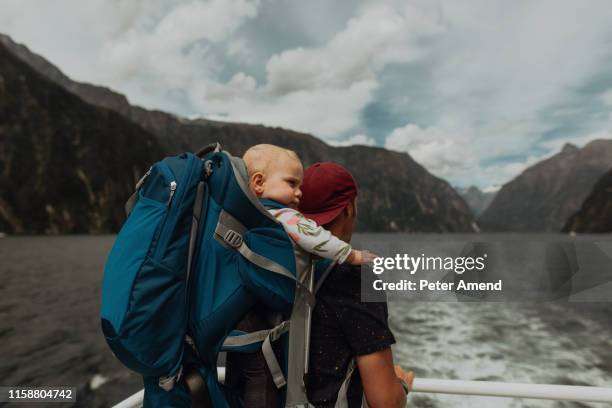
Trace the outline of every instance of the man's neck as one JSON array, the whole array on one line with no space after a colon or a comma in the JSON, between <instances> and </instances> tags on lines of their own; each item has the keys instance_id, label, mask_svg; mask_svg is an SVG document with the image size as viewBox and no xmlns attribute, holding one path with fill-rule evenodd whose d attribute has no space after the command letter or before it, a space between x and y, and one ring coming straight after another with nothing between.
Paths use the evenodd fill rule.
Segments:
<instances>
[{"instance_id":1,"label":"man's neck","mask_svg":"<svg viewBox=\"0 0 612 408\"><path fill-rule=\"evenodd\" d=\"M350 232L347 232L346 223L348 221L344 211L330 223L324 227L333 234L333 235L346 242L349 243L352 237Z\"/></svg>"}]
</instances>

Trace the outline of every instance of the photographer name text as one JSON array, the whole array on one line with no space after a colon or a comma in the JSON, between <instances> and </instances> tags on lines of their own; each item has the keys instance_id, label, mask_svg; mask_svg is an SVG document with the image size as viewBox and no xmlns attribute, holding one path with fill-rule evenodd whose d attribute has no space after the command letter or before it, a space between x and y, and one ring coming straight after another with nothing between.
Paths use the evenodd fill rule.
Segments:
<instances>
[{"instance_id":1,"label":"photographer name text","mask_svg":"<svg viewBox=\"0 0 612 408\"><path fill-rule=\"evenodd\" d=\"M474 291L501 291L503 284L502 280L498 280L497 282L465 282L464 280L460 280L457 282L452 282L430 281L422 279L418 281L402 280L398 282L385 282L381 279L373 281L373 288L378 291L425 291L453 291L457 290Z\"/></svg>"}]
</instances>

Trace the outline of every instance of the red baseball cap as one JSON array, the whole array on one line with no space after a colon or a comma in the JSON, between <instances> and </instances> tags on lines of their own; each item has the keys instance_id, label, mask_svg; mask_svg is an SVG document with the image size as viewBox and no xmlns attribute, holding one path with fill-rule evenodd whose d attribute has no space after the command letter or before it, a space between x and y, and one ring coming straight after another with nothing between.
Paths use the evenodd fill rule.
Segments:
<instances>
[{"instance_id":1,"label":"red baseball cap","mask_svg":"<svg viewBox=\"0 0 612 408\"><path fill-rule=\"evenodd\" d=\"M350 172L340 165L332 162L323 162L321 163L315 163L304 171L304 177L301 189L303 194L299 206L299 210L307 217L314 220L320 225L324 225L334 220L348 204L352 202L357 195L357 186L355 181Z\"/></svg>"}]
</instances>

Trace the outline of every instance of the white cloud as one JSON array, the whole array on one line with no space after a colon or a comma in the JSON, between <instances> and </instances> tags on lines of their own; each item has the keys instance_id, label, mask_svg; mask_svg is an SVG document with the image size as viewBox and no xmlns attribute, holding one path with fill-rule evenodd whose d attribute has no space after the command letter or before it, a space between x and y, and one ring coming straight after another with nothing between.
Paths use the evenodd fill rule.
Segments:
<instances>
[{"instance_id":1,"label":"white cloud","mask_svg":"<svg viewBox=\"0 0 612 408\"><path fill-rule=\"evenodd\" d=\"M415 42L420 38L438 33L440 28L436 21L428 18L411 7L395 8L384 5L366 8L357 16L348 21L345 28L334 35L328 43L318 47L289 49L271 57L266 66L266 81L255 88L236 90L234 79L222 84L204 80L192 87L189 94L193 104L213 117L244 122L264 123L313 133L335 144L341 134L359 125L361 111L374 99L374 91L380 86L376 76L390 63L403 63L417 59L422 52Z\"/></svg>"},{"instance_id":2,"label":"white cloud","mask_svg":"<svg viewBox=\"0 0 612 408\"><path fill-rule=\"evenodd\" d=\"M179 5L163 18L155 28L154 35L157 40L162 41L171 46L180 47L188 45L197 40L205 39L211 42L220 42L224 40L242 24L245 19L255 17L259 1L239 0L210 0L205 2L197 1Z\"/></svg>"},{"instance_id":3,"label":"white cloud","mask_svg":"<svg viewBox=\"0 0 612 408\"><path fill-rule=\"evenodd\" d=\"M208 116L212 118L252 123L259 123L278 126L311 132L318 136L326 136L328 140L335 140L340 133L353 127L361 109L370 100L372 92L378 84L368 81L357 82L345 89L324 89L306 90L293 92L274 98L267 98L260 89L242 92L236 89L236 82L232 80L225 84L205 83L192 89L192 101L200 108L218 114Z\"/></svg>"},{"instance_id":4,"label":"white cloud","mask_svg":"<svg viewBox=\"0 0 612 408\"><path fill-rule=\"evenodd\" d=\"M445 20L454 27L438 45L441 58L434 71L434 85L442 97L454 103L459 99L463 102L454 108L446 107L474 121L475 116L491 119L502 117L521 119L530 119L541 109L552 105L571 95L573 89L601 68L600 63L605 55L597 50L597 44L602 45L610 31L608 22L611 15L609 8L586 8L576 2L544 2L520 3L509 9L501 2L487 2L482 4L477 13L456 2L445 2L442 8Z\"/></svg>"},{"instance_id":5,"label":"white cloud","mask_svg":"<svg viewBox=\"0 0 612 408\"><path fill-rule=\"evenodd\" d=\"M385 147L389 149L408 153L418 162L425 166L432 173L447 180L453 180L456 185L470 185L485 186L486 191L496 191L503 184L513 179L529 167L560 152L566 143L570 143L580 147L595 139L612 139L612 131L601 131L574 137L548 140L536 143L531 146L545 149L545 153L536 155L531 153L523 159L517 159L511 162L500 161L499 163L489 162L485 165L481 162L481 158L492 158L508 154L524 152L528 148L510 149L502 144L496 146L480 142L476 135L466 130L459 135L435 127L423 128L413 124L409 124L404 127L397 128L385 139Z\"/></svg>"},{"instance_id":6,"label":"white cloud","mask_svg":"<svg viewBox=\"0 0 612 408\"><path fill-rule=\"evenodd\" d=\"M480 189L485 193L496 193L500 190L501 186L502 185L488 185Z\"/></svg>"},{"instance_id":7,"label":"white cloud","mask_svg":"<svg viewBox=\"0 0 612 408\"><path fill-rule=\"evenodd\" d=\"M333 141L330 141L330 144L337 146L344 146L359 145L372 146L376 144L374 139L364 134L356 134L346 139Z\"/></svg>"},{"instance_id":8,"label":"white cloud","mask_svg":"<svg viewBox=\"0 0 612 408\"><path fill-rule=\"evenodd\" d=\"M468 170L477 166L477 156L468 144L459 143L456 137L439 128L434 127L422 128L413 124L409 124L404 127L397 128L386 138L385 147L392 150L408 152L414 159L424 166L431 172L441 177L446 178L456 173Z\"/></svg>"},{"instance_id":9,"label":"white cloud","mask_svg":"<svg viewBox=\"0 0 612 408\"><path fill-rule=\"evenodd\" d=\"M612 129L612 114L600 109L612 106L612 84L604 78L610 68L608 40L612 37L612 9L606 1L592 0L587 8L580 2L560 1L516 2L510 9L505 1L477 1L463 4L453 0L360 2L330 7L328 2L280 2L253 0L157 0L109 1L105 0L46 2L27 0L3 0L0 29L39 52L75 79L110 86L126 94L132 102L177 113L278 126L310 132L333 144L371 142L386 136L385 146L408 152L430 170L456 184L494 185L505 182L532 161L544 156L507 163L508 157L527 157L543 148L551 155L569 141L579 145ZM392 101L390 109L379 116L399 127L386 135L364 117L369 104ZM555 140L539 142L550 131L562 136ZM590 106L597 106L598 112L589 112ZM571 119L565 135L563 125ZM495 165L495 157L505 164Z\"/></svg>"},{"instance_id":10,"label":"white cloud","mask_svg":"<svg viewBox=\"0 0 612 408\"><path fill-rule=\"evenodd\" d=\"M441 27L436 19L422 13L412 6L370 5L360 10L324 44L315 47L287 49L270 57L265 66L265 80L260 83L246 71L235 73L226 83L215 79L224 67L210 46L214 44L225 45L226 56L250 60L245 37L233 36L245 22L257 16L259 2L244 0L212 0L184 3L166 3L162 6L142 9L140 19L102 42L97 53L99 81L128 93L132 101L146 106L171 107L168 95L182 91L188 99L191 111L212 118L285 127L312 133L334 143L345 132L358 126L362 110L372 101L379 86L378 74L388 65L413 61L421 57L424 51L417 43L420 39L440 33Z\"/></svg>"},{"instance_id":11,"label":"white cloud","mask_svg":"<svg viewBox=\"0 0 612 408\"><path fill-rule=\"evenodd\" d=\"M607 106L612 106L612 88L602 93L600 97L603 103Z\"/></svg>"},{"instance_id":12,"label":"white cloud","mask_svg":"<svg viewBox=\"0 0 612 408\"><path fill-rule=\"evenodd\" d=\"M247 62L250 62L252 55L248 44L245 38L236 38L228 41L227 52L228 56L233 57L238 57Z\"/></svg>"},{"instance_id":13,"label":"white cloud","mask_svg":"<svg viewBox=\"0 0 612 408\"><path fill-rule=\"evenodd\" d=\"M74 0L64 0L60 2L17 0L3 0L0 16L0 32L11 35L15 41L25 44L34 51L43 55L73 79L98 83L102 77L96 59L98 50L108 39L118 35L131 27L144 15L162 13L161 0L110 1L100 0L92 0L85 2Z\"/></svg>"},{"instance_id":14,"label":"white cloud","mask_svg":"<svg viewBox=\"0 0 612 408\"><path fill-rule=\"evenodd\" d=\"M365 10L362 14L349 20L344 30L338 33L323 47L306 49L301 47L285 51L271 58L266 67L268 75L267 90L273 94L284 94L298 90L321 88L345 88L356 82L374 79L379 72L390 63L405 63L417 59L422 51L416 44L416 40L423 36L438 34L441 30L439 24L411 6L399 10L385 5L380 5Z\"/></svg>"},{"instance_id":15,"label":"white cloud","mask_svg":"<svg viewBox=\"0 0 612 408\"><path fill-rule=\"evenodd\" d=\"M598 132L589 133L585 135L581 135L573 137L558 139L554 139L545 141L540 143L539 146L549 149L549 153L542 158L548 157L557 153L561 150L566 143L570 143L578 147L582 147L591 141L598 139L612 139L612 132L608 131L596 131Z\"/></svg>"},{"instance_id":16,"label":"white cloud","mask_svg":"<svg viewBox=\"0 0 612 408\"><path fill-rule=\"evenodd\" d=\"M608 18L609 13L598 9L586 9L576 2L540 2L538 3L524 3L518 7L509 10L500 3L491 3L472 16L466 16L465 10L457 10L458 4L447 3L446 14L461 26L459 41L453 41L453 45L470 46L472 53L459 52L448 62L460 64L444 68L455 68L463 79L470 78L486 87L496 84L499 90L515 87L515 92L511 94L512 98L520 97L520 93L532 96L546 97L549 92L564 91L563 85L570 86L586 71L592 71L594 62L601 58L602 54L595 52L583 42L589 38L601 42L601 34L608 30L605 26L600 24ZM486 36L482 41L475 41L475 35ZM593 23L587 27L584 23L587 19ZM462 56L471 58L460 61L457 58ZM554 15L549 14L554 4ZM542 23L548 23L545 30ZM540 97L533 102L541 102ZM569 56L568 49L573 50Z\"/></svg>"},{"instance_id":17,"label":"white cloud","mask_svg":"<svg viewBox=\"0 0 612 408\"><path fill-rule=\"evenodd\" d=\"M104 43L99 53L99 61L104 72L108 73L106 80L119 86L130 80L154 82L159 90L160 96L164 96L164 91L180 90L190 86L195 81L204 80L218 68L214 66L214 60L209 54L209 44L225 41L247 20L256 16L258 1L240 0L211 0L206 2L198 1L177 5L160 19L149 26L135 25L125 32Z\"/></svg>"},{"instance_id":18,"label":"white cloud","mask_svg":"<svg viewBox=\"0 0 612 408\"><path fill-rule=\"evenodd\" d=\"M175 110L179 107L168 96L184 92L197 82L206 80L224 67L210 51L210 45L227 42L247 20L255 18L260 4L259 0L200 0L187 2L180 0L149 0L119 1L93 0L85 2L66 0L61 3L6 0L0 18L0 32L6 32L18 42L22 42L49 59L73 79L106 85L126 94L132 102L148 107ZM237 52L236 45L231 52Z\"/></svg>"},{"instance_id":19,"label":"white cloud","mask_svg":"<svg viewBox=\"0 0 612 408\"><path fill-rule=\"evenodd\" d=\"M608 23L612 17L612 9L599 2L586 9L576 2L533 2L517 3L510 9L502 2L481 2L476 9L451 1L440 1L439 12L446 31L428 48L431 66L427 80L430 87L426 95L431 111L426 126L420 127L413 124L393 130L386 138L386 147L406 151L434 173L458 184L492 185L504 182L514 177L528 166L557 152L567 141L581 145L596 136L592 134L573 134L540 144L541 136L552 129L558 131L564 117L580 113L584 107L584 96L576 92L607 66L603 50L612 33L612 27ZM546 155L536 156L528 154L536 148L548 149ZM529 158L508 163L505 158L525 155ZM604 102L612 101L612 94L604 93L601 97ZM588 127L589 119L575 124ZM541 115L553 108L553 115ZM592 124L606 127L609 123ZM501 158L496 165L494 158ZM554 109L557 105L566 108Z\"/></svg>"}]
</instances>

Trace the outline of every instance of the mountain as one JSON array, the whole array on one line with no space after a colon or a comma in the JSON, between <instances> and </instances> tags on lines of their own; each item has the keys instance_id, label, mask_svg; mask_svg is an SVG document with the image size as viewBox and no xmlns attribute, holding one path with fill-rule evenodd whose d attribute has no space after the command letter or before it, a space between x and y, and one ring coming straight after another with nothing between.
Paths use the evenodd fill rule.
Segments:
<instances>
[{"instance_id":1,"label":"mountain","mask_svg":"<svg viewBox=\"0 0 612 408\"><path fill-rule=\"evenodd\" d=\"M475 216L479 216L488 206L492 201L495 196L496 192L486 192L481 191L477 186L471 186L467 188L456 187L456 190L459 194L465 201Z\"/></svg>"},{"instance_id":2,"label":"mountain","mask_svg":"<svg viewBox=\"0 0 612 408\"><path fill-rule=\"evenodd\" d=\"M559 153L528 168L514 179L503 186L490 205L479 218L479 225L486 231L559 232L570 216L577 211L592 189L597 180L612 167L612 140L593 140L581 148L571 144L566 144Z\"/></svg>"},{"instance_id":3,"label":"mountain","mask_svg":"<svg viewBox=\"0 0 612 408\"><path fill-rule=\"evenodd\" d=\"M611 170L598 180L593 189L582 205L579 211L570 218L563 229L564 232L595 233L612 232L612 170Z\"/></svg>"},{"instance_id":4,"label":"mountain","mask_svg":"<svg viewBox=\"0 0 612 408\"><path fill-rule=\"evenodd\" d=\"M123 206L125 199L133 190L135 179L155 160L163 154L162 148L155 136L113 111L89 105L81 99L37 72L0 44L0 230L15 233L91 233L117 231L124 221Z\"/></svg>"},{"instance_id":5,"label":"mountain","mask_svg":"<svg viewBox=\"0 0 612 408\"><path fill-rule=\"evenodd\" d=\"M359 186L358 202L360 213L357 229L363 231L383 231L468 232L475 231L475 221L464 201L447 182L434 176L405 153L392 152L381 148L361 146L339 147L330 146L311 135L275 127L212 121L201 119L190 120L167 113L130 105L126 97L107 88L73 81L42 57L33 53L7 36L0 36L0 41L22 60L40 73L90 104L109 109L134 122L157 137L166 154L175 154L185 151L194 151L211 142L219 141L225 149L235 155L240 155L251 145L261 143L272 143L295 150L306 166L318 161L335 161L347 167L354 175Z\"/></svg>"}]
</instances>

